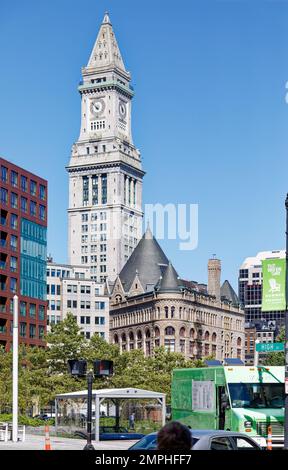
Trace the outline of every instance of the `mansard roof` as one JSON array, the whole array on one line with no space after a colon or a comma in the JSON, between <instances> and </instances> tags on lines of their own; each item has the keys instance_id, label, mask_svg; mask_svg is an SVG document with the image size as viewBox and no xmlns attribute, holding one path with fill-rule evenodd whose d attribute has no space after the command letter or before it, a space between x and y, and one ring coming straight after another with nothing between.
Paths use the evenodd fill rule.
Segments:
<instances>
[{"instance_id":1,"label":"mansard roof","mask_svg":"<svg viewBox=\"0 0 288 470\"><path fill-rule=\"evenodd\" d=\"M121 282L126 293L129 291L134 280L137 273L139 278L139 279L145 292L152 291L167 267L169 262L165 254L148 227L146 231L124 266L119 275Z\"/></svg>"},{"instance_id":2,"label":"mansard roof","mask_svg":"<svg viewBox=\"0 0 288 470\"><path fill-rule=\"evenodd\" d=\"M225 280L222 286L220 291L221 295L221 299L227 300L231 302L233 304L231 305L237 306L239 305L239 301L238 297L228 280Z\"/></svg>"}]
</instances>

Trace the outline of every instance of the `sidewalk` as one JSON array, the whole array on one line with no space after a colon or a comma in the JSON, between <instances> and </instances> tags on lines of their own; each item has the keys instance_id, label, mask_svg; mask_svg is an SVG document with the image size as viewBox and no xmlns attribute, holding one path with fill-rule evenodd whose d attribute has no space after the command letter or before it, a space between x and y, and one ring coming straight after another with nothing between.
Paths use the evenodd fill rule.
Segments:
<instances>
[{"instance_id":1,"label":"sidewalk","mask_svg":"<svg viewBox=\"0 0 288 470\"><path fill-rule=\"evenodd\" d=\"M0 451L5 450L44 450L45 444L45 436L27 434L25 442L21 442L15 443L11 441L7 442L0 441ZM83 450L86 442L84 439L76 439L57 437L50 437L51 447L52 451L55 450ZM97 444L93 443L95 450L123 450L127 449L137 441L126 441L104 441Z\"/></svg>"}]
</instances>

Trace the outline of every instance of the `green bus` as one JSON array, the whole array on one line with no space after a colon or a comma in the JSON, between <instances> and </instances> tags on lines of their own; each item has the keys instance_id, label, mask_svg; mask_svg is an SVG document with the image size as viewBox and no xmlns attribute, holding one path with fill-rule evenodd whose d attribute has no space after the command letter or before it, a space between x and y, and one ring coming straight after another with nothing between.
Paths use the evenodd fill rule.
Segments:
<instances>
[{"instance_id":1,"label":"green bus","mask_svg":"<svg viewBox=\"0 0 288 470\"><path fill-rule=\"evenodd\" d=\"M269 425L272 429L272 446L284 446L284 367L273 366L269 367L231 366L214 366L212 367L174 370L172 376L172 395L171 399L172 413L172 420L177 420L195 429L218 429L242 432L255 439L261 446L265 448Z\"/></svg>"}]
</instances>

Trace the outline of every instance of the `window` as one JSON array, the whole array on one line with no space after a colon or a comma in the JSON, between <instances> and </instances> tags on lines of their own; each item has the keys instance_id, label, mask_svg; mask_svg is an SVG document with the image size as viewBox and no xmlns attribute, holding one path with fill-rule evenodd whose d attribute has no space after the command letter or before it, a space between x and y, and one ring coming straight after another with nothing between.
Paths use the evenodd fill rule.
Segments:
<instances>
[{"instance_id":1,"label":"window","mask_svg":"<svg viewBox=\"0 0 288 470\"><path fill-rule=\"evenodd\" d=\"M26 334L27 324L23 322L20 322L20 336L22 337L26 337Z\"/></svg>"},{"instance_id":2,"label":"window","mask_svg":"<svg viewBox=\"0 0 288 470\"><path fill-rule=\"evenodd\" d=\"M30 201L30 215L31 215L35 217L36 217L36 203L34 201Z\"/></svg>"},{"instance_id":3,"label":"window","mask_svg":"<svg viewBox=\"0 0 288 470\"><path fill-rule=\"evenodd\" d=\"M10 246L11 250L16 251L17 251L18 247L18 237L13 235L11 235L10 244Z\"/></svg>"},{"instance_id":4,"label":"window","mask_svg":"<svg viewBox=\"0 0 288 470\"><path fill-rule=\"evenodd\" d=\"M39 189L39 195L41 200L46 200L46 189L44 185L40 184Z\"/></svg>"},{"instance_id":5,"label":"window","mask_svg":"<svg viewBox=\"0 0 288 470\"><path fill-rule=\"evenodd\" d=\"M11 173L11 184L13 187L17 187L18 183L18 173L12 170Z\"/></svg>"},{"instance_id":6,"label":"window","mask_svg":"<svg viewBox=\"0 0 288 470\"><path fill-rule=\"evenodd\" d=\"M39 208L39 215L40 219L44 221L46 218L46 210L45 206L40 205Z\"/></svg>"},{"instance_id":7,"label":"window","mask_svg":"<svg viewBox=\"0 0 288 470\"><path fill-rule=\"evenodd\" d=\"M13 208L17 208L18 206L18 197L16 193L12 192L11 193L11 207Z\"/></svg>"},{"instance_id":8,"label":"window","mask_svg":"<svg viewBox=\"0 0 288 470\"><path fill-rule=\"evenodd\" d=\"M20 316L26 317L27 311L27 303L23 301L20 301Z\"/></svg>"},{"instance_id":9,"label":"window","mask_svg":"<svg viewBox=\"0 0 288 470\"><path fill-rule=\"evenodd\" d=\"M104 310L105 308L105 302L95 302L95 309L98 310Z\"/></svg>"},{"instance_id":10,"label":"window","mask_svg":"<svg viewBox=\"0 0 288 470\"><path fill-rule=\"evenodd\" d=\"M8 179L8 169L6 167L2 166L1 167L1 178L2 182L7 183Z\"/></svg>"},{"instance_id":11,"label":"window","mask_svg":"<svg viewBox=\"0 0 288 470\"><path fill-rule=\"evenodd\" d=\"M86 213L82 214L82 218L81 216L82 222L88 222L88 213Z\"/></svg>"},{"instance_id":12,"label":"window","mask_svg":"<svg viewBox=\"0 0 288 470\"><path fill-rule=\"evenodd\" d=\"M103 175L101 175L101 179L102 195L102 204L106 204L107 202L107 175L105 174Z\"/></svg>"},{"instance_id":13,"label":"window","mask_svg":"<svg viewBox=\"0 0 288 470\"><path fill-rule=\"evenodd\" d=\"M10 224L12 229L17 230L18 226L18 216L14 214L11 214L10 219Z\"/></svg>"},{"instance_id":14,"label":"window","mask_svg":"<svg viewBox=\"0 0 288 470\"><path fill-rule=\"evenodd\" d=\"M233 450L233 447L231 442L228 437L214 437L216 438L211 439L211 444L210 449L213 450Z\"/></svg>"},{"instance_id":15,"label":"window","mask_svg":"<svg viewBox=\"0 0 288 470\"><path fill-rule=\"evenodd\" d=\"M34 304L30 304L29 309L29 314L30 318L36 318L36 305Z\"/></svg>"},{"instance_id":16,"label":"window","mask_svg":"<svg viewBox=\"0 0 288 470\"><path fill-rule=\"evenodd\" d=\"M45 306L43 305L39 305L38 316L39 320L41 321L45 320Z\"/></svg>"},{"instance_id":17,"label":"window","mask_svg":"<svg viewBox=\"0 0 288 470\"><path fill-rule=\"evenodd\" d=\"M27 177L26 177L22 175L21 178L21 189L23 192L27 192L28 183L27 182Z\"/></svg>"},{"instance_id":18,"label":"window","mask_svg":"<svg viewBox=\"0 0 288 470\"><path fill-rule=\"evenodd\" d=\"M98 203L98 176L95 176L95 174L92 178L92 205L97 205ZM97 216L96 214L92 214L91 220L97 220ZM96 216L95 218L92 216Z\"/></svg>"},{"instance_id":19,"label":"window","mask_svg":"<svg viewBox=\"0 0 288 470\"><path fill-rule=\"evenodd\" d=\"M17 270L17 258L13 256L11 256L10 259L10 271L12 272L16 272Z\"/></svg>"},{"instance_id":20,"label":"window","mask_svg":"<svg viewBox=\"0 0 288 470\"><path fill-rule=\"evenodd\" d=\"M87 206L89 202L89 178L85 176L82 181L83 183L83 206Z\"/></svg>"},{"instance_id":21,"label":"window","mask_svg":"<svg viewBox=\"0 0 288 470\"><path fill-rule=\"evenodd\" d=\"M38 327L38 335L39 339L43 339L44 337L44 335L45 331L44 326L40 325Z\"/></svg>"},{"instance_id":22,"label":"window","mask_svg":"<svg viewBox=\"0 0 288 470\"><path fill-rule=\"evenodd\" d=\"M30 324L29 329L29 337L32 339L36 338L36 325L32 324Z\"/></svg>"},{"instance_id":23,"label":"window","mask_svg":"<svg viewBox=\"0 0 288 470\"><path fill-rule=\"evenodd\" d=\"M25 197L21 197L21 209L23 212L27 212L28 202L27 204L27 199Z\"/></svg>"},{"instance_id":24,"label":"window","mask_svg":"<svg viewBox=\"0 0 288 470\"><path fill-rule=\"evenodd\" d=\"M10 281L10 291L14 293L16 293L17 289L17 279L13 278L11 278Z\"/></svg>"},{"instance_id":25,"label":"window","mask_svg":"<svg viewBox=\"0 0 288 470\"><path fill-rule=\"evenodd\" d=\"M105 325L105 317L95 317L95 325Z\"/></svg>"},{"instance_id":26,"label":"window","mask_svg":"<svg viewBox=\"0 0 288 470\"><path fill-rule=\"evenodd\" d=\"M95 121L92 121L91 124L91 131L96 130L104 130L106 126L105 120L99 120Z\"/></svg>"},{"instance_id":27,"label":"window","mask_svg":"<svg viewBox=\"0 0 288 470\"><path fill-rule=\"evenodd\" d=\"M37 183L35 181L31 180L30 183L30 193L32 196L36 196L37 187Z\"/></svg>"},{"instance_id":28,"label":"window","mask_svg":"<svg viewBox=\"0 0 288 470\"><path fill-rule=\"evenodd\" d=\"M8 203L8 191L6 189L2 188L1 189L1 204L7 205Z\"/></svg>"}]
</instances>

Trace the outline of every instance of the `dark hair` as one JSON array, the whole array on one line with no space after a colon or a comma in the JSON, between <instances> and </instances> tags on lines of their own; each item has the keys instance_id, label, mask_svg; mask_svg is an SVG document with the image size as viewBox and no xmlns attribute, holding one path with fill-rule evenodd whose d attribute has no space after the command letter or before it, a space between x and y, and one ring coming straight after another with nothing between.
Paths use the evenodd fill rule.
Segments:
<instances>
[{"instance_id":1,"label":"dark hair","mask_svg":"<svg viewBox=\"0 0 288 470\"><path fill-rule=\"evenodd\" d=\"M184 425L179 422L173 422L166 424L159 432L157 438L157 450L163 450L165 449L170 450L191 450L192 444L192 437L191 432L188 427Z\"/></svg>"}]
</instances>

